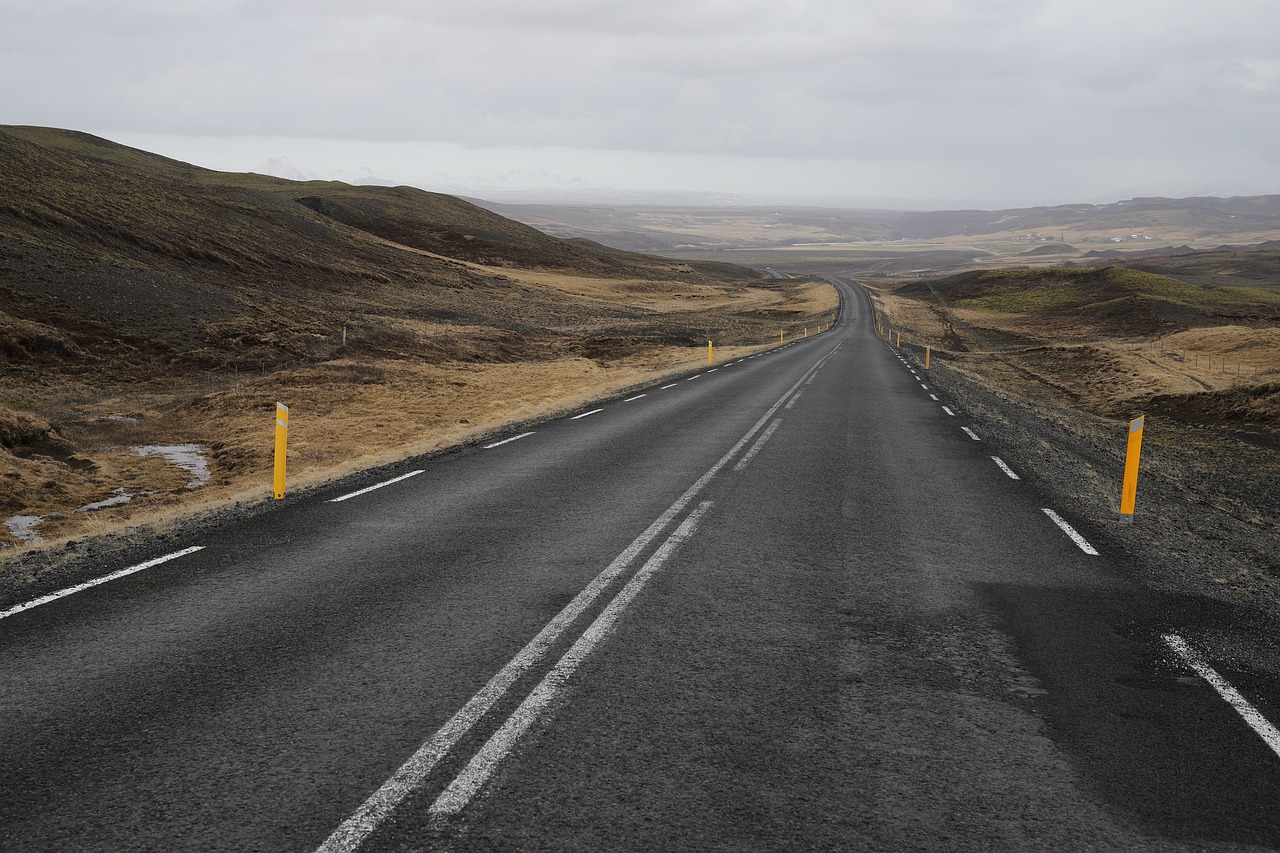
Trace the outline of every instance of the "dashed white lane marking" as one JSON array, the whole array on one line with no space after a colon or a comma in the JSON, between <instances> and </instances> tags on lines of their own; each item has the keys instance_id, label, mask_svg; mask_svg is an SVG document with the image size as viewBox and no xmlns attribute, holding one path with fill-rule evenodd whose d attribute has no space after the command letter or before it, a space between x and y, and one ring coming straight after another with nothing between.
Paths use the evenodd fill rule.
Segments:
<instances>
[{"instance_id":1,"label":"dashed white lane marking","mask_svg":"<svg viewBox=\"0 0 1280 853\"><path fill-rule=\"evenodd\" d=\"M530 431L484 446L484 449L492 449L524 438L533 435L534 431Z\"/></svg>"},{"instance_id":2,"label":"dashed white lane marking","mask_svg":"<svg viewBox=\"0 0 1280 853\"><path fill-rule=\"evenodd\" d=\"M699 378L704 374L698 374L687 378L685 381L691 381L697 378Z\"/></svg>"},{"instance_id":3,"label":"dashed white lane marking","mask_svg":"<svg viewBox=\"0 0 1280 853\"><path fill-rule=\"evenodd\" d=\"M1229 704L1276 755L1280 757L1280 732L1225 679L1210 666L1205 659L1180 636L1175 634L1165 634L1161 639L1194 671L1208 682L1223 699Z\"/></svg>"},{"instance_id":4,"label":"dashed white lane marking","mask_svg":"<svg viewBox=\"0 0 1280 853\"><path fill-rule=\"evenodd\" d=\"M644 393L634 396L623 401L624 402L629 402L637 400L646 396L648 396Z\"/></svg>"},{"instance_id":5,"label":"dashed white lane marking","mask_svg":"<svg viewBox=\"0 0 1280 853\"><path fill-rule=\"evenodd\" d=\"M1080 534L1058 514L1053 510L1049 508L1042 508L1042 511L1057 525L1064 531L1081 550L1090 555L1098 555L1098 551Z\"/></svg>"},{"instance_id":6,"label":"dashed white lane marking","mask_svg":"<svg viewBox=\"0 0 1280 853\"><path fill-rule=\"evenodd\" d=\"M955 417L955 413L947 406L942 406L943 411L949 416Z\"/></svg>"},{"instance_id":7,"label":"dashed white lane marking","mask_svg":"<svg viewBox=\"0 0 1280 853\"><path fill-rule=\"evenodd\" d=\"M522 736L563 689L572 674L614 626L620 617L650 579L694 533L700 520L713 503L707 500L698 506L659 548L621 590L574 644L430 807L429 813L435 816L446 816L455 814L465 807L489 778Z\"/></svg>"},{"instance_id":8,"label":"dashed white lane marking","mask_svg":"<svg viewBox=\"0 0 1280 853\"><path fill-rule=\"evenodd\" d=\"M707 373L715 372L719 369L717 368L712 368L708 370Z\"/></svg>"},{"instance_id":9,"label":"dashed white lane marking","mask_svg":"<svg viewBox=\"0 0 1280 853\"><path fill-rule=\"evenodd\" d=\"M981 440L973 430L966 426L960 428L974 440L977 441Z\"/></svg>"},{"instance_id":10,"label":"dashed white lane marking","mask_svg":"<svg viewBox=\"0 0 1280 853\"><path fill-rule=\"evenodd\" d=\"M419 469L405 474L347 494L329 500L328 502L340 502L357 497L395 483L399 482L424 472L424 469Z\"/></svg>"},{"instance_id":11,"label":"dashed white lane marking","mask_svg":"<svg viewBox=\"0 0 1280 853\"><path fill-rule=\"evenodd\" d=\"M579 414L568 419L575 420L583 418L604 411L603 407Z\"/></svg>"},{"instance_id":12,"label":"dashed white lane marking","mask_svg":"<svg viewBox=\"0 0 1280 853\"><path fill-rule=\"evenodd\" d=\"M921 387L926 390L928 390L928 386L926 384L922 383L921 382Z\"/></svg>"},{"instance_id":13,"label":"dashed white lane marking","mask_svg":"<svg viewBox=\"0 0 1280 853\"><path fill-rule=\"evenodd\" d=\"M12 607L0 613L0 620L98 585L104 584L111 581L202 550L206 546L193 546L109 574L29 601Z\"/></svg>"},{"instance_id":14,"label":"dashed white lane marking","mask_svg":"<svg viewBox=\"0 0 1280 853\"><path fill-rule=\"evenodd\" d=\"M934 394L930 393L929 395L932 400L935 401L939 401L939 398Z\"/></svg>"},{"instance_id":15,"label":"dashed white lane marking","mask_svg":"<svg viewBox=\"0 0 1280 853\"><path fill-rule=\"evenodd\" d=\"M676 386L679 383L672 383L661 387L659 390L665 390Z\"/></svg>"},{"instance_id":16,"label":"dashed white lane marking","mask_svg":"<svg viewBox=\"0 0 1280 853\"><path fill-rule=\"evenodd\" d=\"M734 471L741 471L746 467L759 452L768 440L780 426L783 419L779 418L774 420L761 436L755 442L734 467Z\"/></svg>"},{"instance_id":17,"label":"dashed white lane marking","mask_svg":"<svg viewBox=\"0 0 1280 853\"><path fill-rule=\"evenodd\" d=\"M999 456L992 456L991 458L1006 475L1012 479L1019 480L1020 478Z\"/></svg>"},{"instance_id":18,"label":"dashed white lane marking","mask_svg":"<svg viewBox=\"0 0 1280 853\"><path fill-rule=\"evenodd\" d=\"M798 400L803 395L803 390L799 391L787 403L785 407L787 409L791 409Z\"/></svg>"},{"instance_id":19,"label":"dashed white lane marking","mask_svg":"<svg viewBox=\"0 0 1280 853\"><path fill-rule=\"evenodd\" d=\"M329 837L318 849L316 853L353 853L401 803L423 784L436 766L524 673L536 664L561 635L670 523L717 474L768 422L803 382L802 375L715 464L624 550L483 687L436 732L378 789L365 800ZM810 369L817 370L831 354Z\"/></svg>"}]
</instances>

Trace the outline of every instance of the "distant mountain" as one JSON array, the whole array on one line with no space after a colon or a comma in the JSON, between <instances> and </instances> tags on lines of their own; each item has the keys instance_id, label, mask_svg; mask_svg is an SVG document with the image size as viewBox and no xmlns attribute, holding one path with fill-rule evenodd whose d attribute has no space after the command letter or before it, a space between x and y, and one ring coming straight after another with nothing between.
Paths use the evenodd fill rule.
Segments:
<instances>
[{"instance_id":1,"label":"distant mountain","mask_svg":"<svg viewBox=\"0 0 1280 853\"><path fill-rule=\"evenodd\" d=\"M319 175L301 168L285 157L271 157L267 162L252 170L252 173L280 178L295 181L308 181L321 179Z\"/></svg>"},{"instance_id":2,"label":"distant mountain","mask_svg":"<svg viewBox=\"0 0 1280 853\"><path fill-rule=\"evenodd\" d=\"M1280 230L1280 195L1227 197L1198 197L1178 199L1147 197L1100 205L1078 204L992 211L968 210L900 213L891 225L896 236L905 239L931 239L954 236L975 236L1002 232L1076 229L1128 231L1157 228L1190 228L1223 235L1263 231Z\"/></svg>"},{"instance_id":3,"label":"distant mountain","mask_svg":"<svg viewBox=\"0 0 1280 853\"><path fill-rule=\"evenodd\" d=\"M322 180L336 181L356 186L399 186L398 182L378 176L367 166L354 171L339 170L331 173L326 177L297 165L285 156L271 157L267 162L254 169L251 173L300 182Z\"/></svg>"}]
</instances>

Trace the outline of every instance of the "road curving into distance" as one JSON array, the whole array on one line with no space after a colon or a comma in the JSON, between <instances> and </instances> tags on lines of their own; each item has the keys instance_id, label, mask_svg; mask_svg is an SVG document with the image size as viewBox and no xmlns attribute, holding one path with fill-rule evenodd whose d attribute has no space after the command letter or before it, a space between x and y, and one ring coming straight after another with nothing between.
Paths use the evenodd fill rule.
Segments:
<instances>
[{"instance_id":1,"label":"road curving into distance","mask_svg":"<svg viewBox=\"0 0 1280 853\"><path fill-rule=\"evenodd\" d=\"M1105 531L1078 529L1069 507L1031 490L1011 459L929 383L927 372L876 336L865 293L835 278L845 304L833 331L654 386L387 476L320 491L280 510L185 541L130 574L0 613L0 848L16 850L406 850L1001 849L1246 850L1280 846L1280 735L1273 730L1280 694L1241 661L1208 661L1196 641L1226 618L1201 602L1172 599L1139 587L1107 552Z\"/></svg>"}]
</instances>

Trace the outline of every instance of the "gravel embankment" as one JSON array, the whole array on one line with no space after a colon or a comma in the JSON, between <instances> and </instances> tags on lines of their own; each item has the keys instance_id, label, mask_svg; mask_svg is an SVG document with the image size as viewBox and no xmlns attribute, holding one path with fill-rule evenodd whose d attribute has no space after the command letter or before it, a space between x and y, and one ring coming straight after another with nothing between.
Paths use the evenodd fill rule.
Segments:
<instances>
[{"instance_id":1,"label":"gravel embankment","mask_svg":"<svg viewBox=\"0 0 1280 853\"><path fill-rule=\"evenodd\" d=\"M1030 402L934 357L929 375L931 383L956 404L958 414L1039 493L1059 507L1086 536L1112 554L1122 554L1135 579L1158 590L1243 601L1280 614L1280 526L1280 458L1273 449L1221 427L1198 426L1147 415L1134 525L1121 523L1118 508L1128 424L1075 410ZM904 354L919 364L923 360L904 346Z\"/></svg>"}]
</instances>

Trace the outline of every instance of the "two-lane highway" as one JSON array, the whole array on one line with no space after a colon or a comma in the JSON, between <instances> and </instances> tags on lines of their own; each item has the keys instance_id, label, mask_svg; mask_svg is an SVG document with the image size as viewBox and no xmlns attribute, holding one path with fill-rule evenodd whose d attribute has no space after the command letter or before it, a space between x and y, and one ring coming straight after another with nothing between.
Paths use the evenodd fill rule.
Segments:
<instances>
[{"instance_id":1,"label":"two-lane highway","mask_svg":"<svg viewBox=\"0 0 1280 853\"><path fill-rule=\"evenodd\" d=\"M1267 745L1197 673L1171 659L1163 637L1189 609L1138 588L1072 520L1070 510L1033 493L969 418L874 333L866 295L839 281L845 309L832 332L602 403L478 447L324 494L179 546L202 549L0 619L0 848L17 850L768 849L1247 849L1280 843L1272 808L1280 766Z\"/></svg>"}]
</instances>

